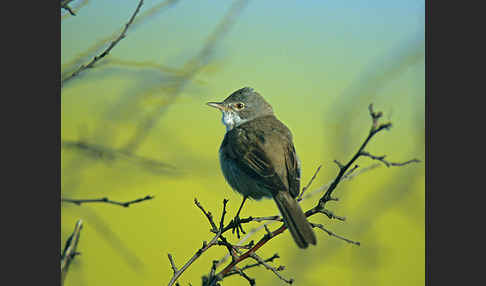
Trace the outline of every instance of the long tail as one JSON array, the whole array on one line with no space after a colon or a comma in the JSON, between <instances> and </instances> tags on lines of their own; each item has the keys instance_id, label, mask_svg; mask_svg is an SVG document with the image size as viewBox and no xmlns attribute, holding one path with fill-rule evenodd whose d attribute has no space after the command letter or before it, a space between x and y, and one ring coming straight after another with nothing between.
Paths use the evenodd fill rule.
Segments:
<instances>
[{"instance_id":1,"label":"long tail","mask_svg":"<svg viewBox=\"0 0 486 286\"><path fill-rule=\"evenodd\" d=\"M316 245L316 237L314 232L306 217L297 201L292 197L289 192L285 191L280 191L273 197L283 217L284 221L291 233L293 238L297 245L301 248L307 248L309 244Z\"/></svg>"}]
</instances>

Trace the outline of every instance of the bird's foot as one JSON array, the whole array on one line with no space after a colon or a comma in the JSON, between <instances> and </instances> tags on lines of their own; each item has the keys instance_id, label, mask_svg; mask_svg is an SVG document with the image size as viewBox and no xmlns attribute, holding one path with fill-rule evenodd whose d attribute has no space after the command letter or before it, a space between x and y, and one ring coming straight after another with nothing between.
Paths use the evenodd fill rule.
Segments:
<instances>
[{"instance_id":1,"label":"bird's foot","mask_svg":"<svg viewBox=\"0 0 486 286\"><path fill-rule=\"evenodd\" d=\"M245 234L247 233L243 230L241 220L239 216L235 216L233 220L230 222L233 224L232 229L232 233L234 234L236 230L237 237L239 240L240 236L240 230L241 232L241 233Z\"/></svg>"}]
</instances>

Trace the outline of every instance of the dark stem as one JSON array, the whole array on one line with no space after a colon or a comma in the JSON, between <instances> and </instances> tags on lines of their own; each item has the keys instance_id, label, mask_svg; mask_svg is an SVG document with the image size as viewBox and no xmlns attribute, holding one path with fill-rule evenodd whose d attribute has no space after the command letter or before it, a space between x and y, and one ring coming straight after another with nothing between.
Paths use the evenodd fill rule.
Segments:
<instances>
[{"instance_id":1,"label":"dark stem","mask_svg":"<svg viewBox=\"0 0 486 286\"><path fill-rule=\"evenodd\" d=\"M61 80L61 89L65 82L70 80L85 70L89 68L92 68L96 62L100 60L110 53L110 52L126 35L126 33L129 27L132 23L138 13L140 9L143 4L143 0L140 0L134 12L127 23L126 23L124 28L121 34L113 41L110 44L101 54L94 57L90 62L85 65L82 65L70 75L65 78Z\"/></svg>"},{"instance_id":2,"label":"dark stem","mask_svg":"<svg viewBox=\"0 0 486 286\"><path fill-rule=\"evenodd\" d=\"M300 194L297 198L297 200L299 203L302 199L304 193L310 186L316 177L320 170L322 166L323 165L319 165L319 166L312 177L308 183L302 190Z\"/></svg>"},{"instance_id":3,"label":"dark stem","mask_svg":"<svg viewBox=\"0 0 486 286\"><path fill-rule=\"evenodd\" d=\"M61 286L63 285L70 265L75 256L79 254L77 251L77 247L79 240L81 231L83 224L81 219L76 222L74 230L70 237L67 240L63 252L61 256Z\"/></svg>"},{"instance_id":4,"label":"dark stem","mask_svg":"<svg viewBox=\"0 0 486 286\"><path fill-rule=\"evenodd\" d=\"M61 1L61 8L67 10L71 15L76 16L76 15L72 10L68 4L74 0L63 0L65 1Z\"/></svg>"},{"instance_id":5,"label":"dark stem","mask_svg":"<svg viewBox=\"0 0 486 286\"><path fill-rule=\"evenodd\" d=\"M380 156L376 156L369 153L365 151L361 151L361 156L365 156L378 161L382 162L386 167L397 166L403 166L412 163L418 163L421 161L417 159L414 159L399 163L394 162L390 162L386 160L385 159L386 155Z\"/></svg>"},{"instance_id":6,"label":"dark stem","mask_svg":"<svg viewBox=\"0 0 486 286\"><path fill-rule=\"evenodd\" d=\"M213 237L209 243L203 242L203 246L178 270L173 260L172 255L168 254L172 269L174 273L170 281L169 282L168 286L174 285L179 277L183 274L185 270L205 252L214 245L218 245L218 240L221 236L223 227L222 228L224 221L224 217L226 213L226 207L228 200L224 199L223 202L223 210L220 223L220 227L218 231L214 237ZM211 226L215 225L211 214L205 211L201 204L195 198L195 203L201 210L206 216L210 222ZM216 260L216 265L213 261L213 263L214 273L217 262Z\"/></svg>"},{"instance_id":7,"label":"dark stem","mask_svg":"<svg viewBox=\"0 0 486 286\"><path fill-rule=\"evenodd\" d=\"M239 217L240 212L244 204L248 197L246 196L244 196L243 200L237 212L236 217Z\"/></svg>"},{"instance_id":8,"label":"dark stem","mask_svg":"<svg viewBox=\"0 0 486 286\"><path fill-rule=\"evenodd\" d=\"M101 198L97 199L77 199L61 198L61 202L65 202L72 203L79 205L86 203L104 203L118 205L124 207L128 207L132 204L133 204L153 199L155 197L153 196L148 195L145 197L141 198L130 201L124 202L113 201L106 197Z\"/></svg>"},{"instance_id":9,"label":"dark stem","mask_svg":"<svg viewBox=\"0 0 486 286\"><path fill-rule=\"evenodd\" d=\"M362 152L373 136L379 132L391 128L391 123L387 123L377 126L378 119L382 116L382 112L375 113L373 110L372 104L370 104L369 107L370 114L372 118L373 124L372 122L372 127L367 137L358 150L354 155L350 161L345 165L340 164L338 161L334 161L339 165L340 170L337 176L331 184L329 188L319 201L317 207L321 209L324 209L325 204L332 199L331 197L332 193L335 189L351 165L361 156L362 156Z\"/></svg>"}]
</instances>

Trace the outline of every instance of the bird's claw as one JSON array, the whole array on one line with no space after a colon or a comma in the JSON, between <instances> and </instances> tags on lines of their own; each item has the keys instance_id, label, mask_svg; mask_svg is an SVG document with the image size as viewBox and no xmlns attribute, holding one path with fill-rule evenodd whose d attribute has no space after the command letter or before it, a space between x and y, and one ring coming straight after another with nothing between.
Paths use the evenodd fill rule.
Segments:
<instances>
[{"instance_id":1,"label":"bird's claw","mask_svg":"<svg viewBox=\"0 0 486 286\"><path fill-rule=\"evenodd\" d=\"M239 240L240 236L240 230L241 232L241 233L246 234L242 227L241 220L239 217L240 216L237 216L231 221L233 225L232 229L232 233L234 234L236 230L237 237Z\"/></svg>"}]
</instances>

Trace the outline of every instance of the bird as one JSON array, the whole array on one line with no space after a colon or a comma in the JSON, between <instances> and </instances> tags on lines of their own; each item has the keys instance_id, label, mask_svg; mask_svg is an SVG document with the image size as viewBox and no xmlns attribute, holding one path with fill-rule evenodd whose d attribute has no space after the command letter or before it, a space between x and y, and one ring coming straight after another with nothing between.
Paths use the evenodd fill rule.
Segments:
<instances>
[{"instance_id":1,"label":"bird","mask_svg":"<svg viewBox=\"0 0 486 286\"><path fill-rule=\"evenodd\" d=\"M222 122L227 129L219 150L219 157L220 165L224 178L231 188L243 196L243 200L234 219L233 233L236 227L238 238L239 236L239 228L244 232L239 223L239 214L247 198L258 200L265 198L273 198L292 237L299 248L306 248L311 244L316 245L316 236L310 224L296 199L300 191L301 164L294 147L292 134L288 127L275 116L272 106L257 92L252 87L244 87L233 92L223 102L206 102L210 106L222 111Z\"/></svg>"}]
</instances>

